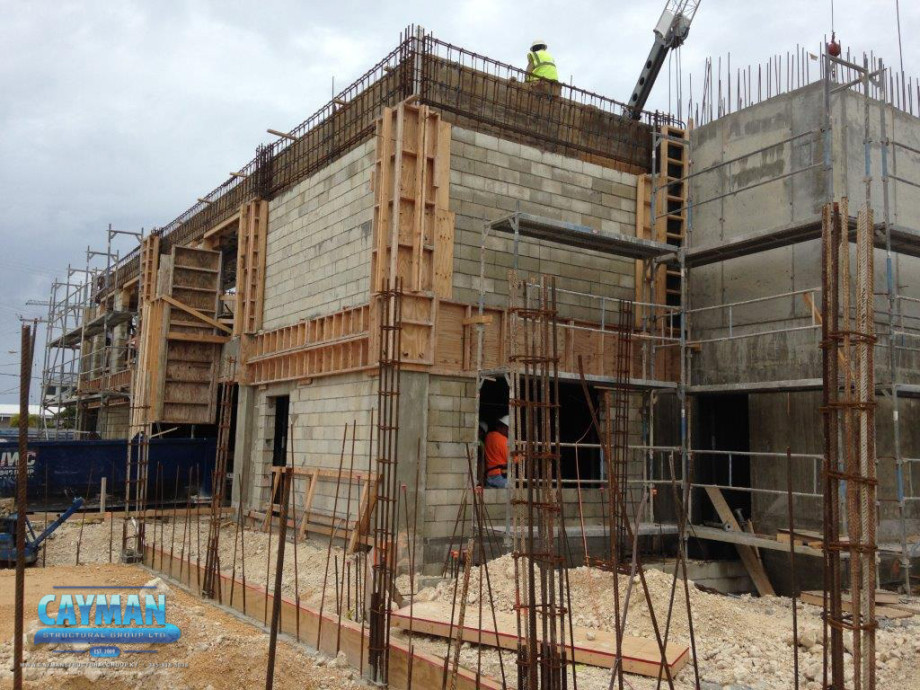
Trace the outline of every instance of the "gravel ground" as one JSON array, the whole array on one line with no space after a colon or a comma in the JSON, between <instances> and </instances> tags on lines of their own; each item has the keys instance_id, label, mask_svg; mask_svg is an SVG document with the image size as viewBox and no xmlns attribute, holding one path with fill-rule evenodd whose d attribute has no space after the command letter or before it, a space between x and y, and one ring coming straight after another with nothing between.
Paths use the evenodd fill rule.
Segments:
<instances>
[{"instance_id":1,"label":"gravel ground","mask_svg":"<svg viewBox=\"0 0 920 690\"><path fill-rule=\"evenodd\" d=\"M793 686L793 656L790 598L776 597L725 596L689 588L701 678L715 687L754 688L761 690L785 690ZM328 580L325 605L328 612L335 608L334 562L351 562L352 579L357 565L352 555L343 558L342 549L333 548L326 578L327 546L321 541L310 539L297 543L297 580L295 576L293 545L287 545L283 582L284 594L318 607L324 579ZM879 687L920 688L920 616L883 623L877 634ZM221 537L221 564L228 575L233 568L236 540L236 576L240 578L244 562L247 582L258 584L273 583L278 538L250 529L238 540L233 523L224 525ZM613 631L613 588L610 574L588 567L569 571L575 625ZM803 688L814 690L820 686L822 656L820 608L799 604L800 656L800 681ZM184 520L162 523L149 538L195 560L207 537L207 518L193 519L186 531ZM496 609L514 614L514 571L511 556L504 556L488 564ZM108 563L110 523L83 525L81 563ZM74 564L81 523L72 520L50 541L47 551L47 564ZM639 586L634 586L625 633L654 640L649 611ZM460 662L497 679L501 677L498 651L463 645ZM662 627L667 611L672 581L671 574L649 569L647 576L656 615ZM669 641L689 645L689 631L682 589L678 588ZM607 690L610 673L603 669L581 666L576 669L581 690ZM448 579L418 593L418 600L451 602L454 582ZM444 640L415 635L415 643L419 649L442 656L447 648ZM502 653L508 687L516 687L514 653ZM676 680L676 688L693 688L693 670L688 664ZM628 675L630 685L636 690L656 687L654 680ZM470 603L489 595L478 592L478 569L472 570ZM408 594L411 586L405 575L398 580L399 591ZM620 577L620 596L624 598L628 578ZM120 524L116 520L115 549L120 541ZM393 631L395 637L406 637L403 631Z\"/></svg>"},{"instance_id":2,"label":"gravel ground","mask_svg":"<svg viewBox=\"0 0 920 690\"><path fill-rule=\"evenodd\" d=\"M780 597L729 596L709 593L690 587L690 598L701 680L711 683L708 687L755 688L759 690L787 690L793 686L793 648L791 598ZM915 617L884 622L877 634L878 687L920 688L920 615ZM569 570L574 625L610 631L614 631L612 575L599 570L585 567ZM811 690L819 688L822 670L821 620L819 608L798 603L800 686ZM496 610L513 614L515 592L513 558L504 556L488 564ZM625 634L654 639L651 617L637 577L633 588ZM663 629L670 598L672 575L650 569L646 574L656 618ZM669 641L689 645L689 629L682 589L678 586ZM607 690L611 672L580 665L577 670L578 687L583 690ZM419 592L417 600L453 602L454 581L446 580ZM491 649L482 652L482 671L496 678L500 677L499 653ZM443 655L446 649L446 641L415 636L419 649ZM481 596L489 600L485 583L480 594L478 568L471 572L469 604L475 604ZM476 669L480 656L477 647L463 644L460 663ZM514 653L502 653L509 687L516 687ZM694 688L693 668L688 664L675 681L676 688ZM631 675L628 682L637 690L656 687L655 680ZM628 578L620 577L621 603L625 596ZM400 589L408 589L408 578L399 578ZM852 660L847 651L847 665Z\"/></svg>"},{"instance_id":3,"label":"gravel ground","mask_svg":"<svg viewBox=\"0 0 920 690\"><path fill-rule=\"evenodd\" d=\"M353 584L356 570L355 556L344 557L342 548L333 547L329 556L327 577L327 544L313 538L297 542L295 567L295 549L290 539L286 547L282 590L284 595L292 598L299 594L301 601L309 605L319 605L324 581L326 581L326 605L334 605L336 560L341 573L343 562L348 562ZM248 529L238 536L235 524L228 520L222 525L219 550L222 573L229 575L235 570L235 576L241 580L244 568L247 583L273 586L277 560L278 536ZM113 533L111 521L87 523L81 527L79 520L75 519L62 526L48 543L46 557L47 565L76 565L77 544L80 543L80 564L109 563L109 543L112 533L112 559L117 562L121 539L121 523L116 518ZM149 522L146 537L152 545L166 550L204 564L208 532L208 516L190 519L187 529L184 520Z\"/></svg>"}]
</instances>

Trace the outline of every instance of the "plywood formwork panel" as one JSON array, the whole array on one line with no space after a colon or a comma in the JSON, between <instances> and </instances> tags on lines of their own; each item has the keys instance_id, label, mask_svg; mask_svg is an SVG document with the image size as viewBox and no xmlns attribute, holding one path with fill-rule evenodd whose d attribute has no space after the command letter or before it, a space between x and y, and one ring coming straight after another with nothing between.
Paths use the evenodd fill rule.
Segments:
<instances>
[{"instance_id":1,"label":"plywood formwork panel","mask_svg":"<svg viewBox=\"0 0 920 690\"><path fill-rule=\"evenodd\" d=\"M688 220L688 197L689 183L686 178L689 173L689 130L665 125L661 129L662 137L658 146L659 167L654 190L654 240L680 247L685 245ZM658 266L654 275L652 299L646 300L656 304L679 305L681 297L681 275L676 264ZM660 316L664 318L664 311L660 309Z\"/></svg>"},{"instance_id":2,"label":"plywood formwork panel","mask_svg":"<svg viewBox=\"0 0 920 690\"><path fill-rule=\"evenodd\" d=\"M367 668L369 634L364 624L344 619L328 609L324 613L302 602L282 597L280 603L279 630L289 635L296 635L331 657L343 652L348 663L361 671ZM390 642L389 653L388 686L394 690L414 688L436 688L442 685L443 659L417 650L394 637ZM262 618L264 612L273 610L275 596L264 586L241 581L221 572L218 591L223 593L221 603L249 616L268 622L268 618ZM147 545L144 554L144 564L175 580L195 593L200 593L205 565L166 550ZM455 690L499 690L503 686L493 679L461 666L458 671Z\"/></svg>"},{"instance_id":3,"label":"plywood formwork panel","mask_svg":"<svg viewBox=\"0 0 920 690\"><path fill-rule=\"evenodd\" d=\"M269 203L264 200L254 200L242 206L240 210L237 263L237 291L234 330L235 335L257 333L262 326L264 299L267 236Z\"/></svg>"},{"instance_id":4,"label":"plywood formwork panel","mask_svg":"<svg viewBox=\"0 0 920 690\"><path fill-rule=\"evenodd\" d=\"M370 307L366 304L258 334L252 339L245 362L245 379L248 384L255 385L312 378L372 368L370 340Z\"/></svg>"},{"instance_id":5,"label":"plywood formwork panel","mask_svg":"<svg viewBox=\"0 0 920 690\"><path fill-rule=\"evenodd\" d=\"M141 329L139 334L138 365L134 380L132 426L134 432L153 422L204 424L214 422L216 407L217 375L221 344L227 340L226 329L217 319L220 288L221 252L188 247L174 246L171 255L159 261L156 291L145 291L145 285L153 285L154 262L147 262L146 283L142 280Z\"/></svg>"},{"instance_id":6,"label":"plywood formwork panel","mask_svg":"<svg viewBox=\"0 0 920 690\"><path fill-rule=\"evenodd\" d=\"M393 625L404 630L410 629L420 634L442 637L459 637L466 642L505 649L516 650L520 642L514 616L501 612L490 613L488 609L468 610L462 623L450 606L441 602L423 602L392 612ZM610 668L616 657L616 636L609 632L576 627L572 631L574 645L567 639L565 644L566 654L577 663ZM662 654L654 640L629 636L622 636L622 662L624 671L655 678L663 674ZM666 659L672 676L676 676L689 660L688 646L668 642L666 650Z\"/></svg>"},{"instance_id":7,"label":"plywood formwork panel","mask_svg":"<svg viewBox=\"0 0 920 690\"><path fill-rule=\"evenodd\" d=\"M377 158L373 179L375 199L374 216L374 247L372 259L372 288L375 293L385 289L391 278L399 278L404 292L427 292L449 299L452 287L454 218L449 206L450 125L442 121L439 113L427 107L403 102L398 107L385 109L377 125Z\"/></svg>"},{"instance_id":8,"label":"plywood formwork panel","mask_svg":"<svg viewBox=\"0 0 920 690\"><path fill-rule=\"evenodd\" d=\"M150 234L141 241L140 256L140 275L139 298L139 309L146 303L154 299L156 292L156 278L159 265L160 238L158 234Z\"/></svg>"}]
</instances>

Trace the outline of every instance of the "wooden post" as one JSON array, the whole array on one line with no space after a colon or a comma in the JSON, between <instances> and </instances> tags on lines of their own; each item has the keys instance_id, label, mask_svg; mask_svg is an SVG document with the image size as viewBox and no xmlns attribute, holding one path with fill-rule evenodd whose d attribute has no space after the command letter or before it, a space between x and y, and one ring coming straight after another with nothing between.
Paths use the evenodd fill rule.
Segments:
<instances>
[{"instance_id":1,"label":"wooden post","mask_svg":"<svg viewBox=\"0 0 920 690\"><path fill-rule=\"evenodd\" d=\"M107 479L104 475L101 479L100 496L100 503L99 512L104 514L106 509L106 499Z\"/></svg>"},{"instance_id":2,"label":"wooden post","mask_svg":"<svg viewBox=\"0 0 920 690\"><path fill-rule=\"evenodd\" d=\"M753 548L737 542L735 547L753 583L761 596L774 596L775 593L767 575ZM730 531L738 533L743 532L734 515L731 511L721 491L714 487L705 487L707 494L712 502L721 520L730 527Z\"/></svg>"}]
</instances>

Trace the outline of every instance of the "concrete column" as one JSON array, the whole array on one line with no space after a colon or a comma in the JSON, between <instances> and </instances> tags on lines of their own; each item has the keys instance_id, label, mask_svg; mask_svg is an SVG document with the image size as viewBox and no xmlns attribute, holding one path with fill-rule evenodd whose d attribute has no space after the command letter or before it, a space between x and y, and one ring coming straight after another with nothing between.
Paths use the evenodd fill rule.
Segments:
<instances>
[{"instance_id":1,"label":"concrete column","mask_svg":"<svg viewBox=\"0 0 920 690\"><path fill-rule=\"evenodd\" d=\"M418 569L424 561L425 525L426 506L425 493L427 470L427 448L429 377L428 373L403 371L400 376L399 426L397 479L398 485L407 484L407 507L399 506L400 517L396 532L404 532L406 523L405 516L408 509L409 525L412 525L413 513L417 494L418 506L418 531L414 558ZM418 468L418 486L416 487L417 466Z\"/></svg>"},{"instance_id":2,"label":"concrete column","mask_svg":"<svg viewBox=\"0 0 920 690\"><path fill-rule=\"evenodd\" d=\"M244 509L248 509L251 505L252 487L255 470L252 466L252 448L256 423L255 412L256 389L252 386L240 385L238 391L237 416L236 420L234 461L233 465L232 506L238 506L242 499ZM242 488L242 481L245 476L248 485Z\"/></svg>"}]
</instances>

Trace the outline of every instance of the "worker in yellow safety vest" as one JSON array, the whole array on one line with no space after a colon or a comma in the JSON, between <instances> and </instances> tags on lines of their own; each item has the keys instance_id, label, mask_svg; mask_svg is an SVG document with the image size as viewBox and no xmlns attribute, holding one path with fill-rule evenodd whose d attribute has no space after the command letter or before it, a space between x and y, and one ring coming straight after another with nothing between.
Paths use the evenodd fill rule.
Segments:
<instances>
[{"instance_id":1,"label":"worker in yellow safety vest","mask_svg":"<svg viewBox=\"0 0 920 690\"><path fill-rule=\"evenodd\" d=\"M554 82L558 82L558 75L556 66L553 58L548 51L545 41L536 38L532 43L531 49L527 55L528 63L526 80L529 82L536 82L542 80Z\"/></svg>"}]
</instances>

